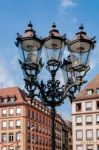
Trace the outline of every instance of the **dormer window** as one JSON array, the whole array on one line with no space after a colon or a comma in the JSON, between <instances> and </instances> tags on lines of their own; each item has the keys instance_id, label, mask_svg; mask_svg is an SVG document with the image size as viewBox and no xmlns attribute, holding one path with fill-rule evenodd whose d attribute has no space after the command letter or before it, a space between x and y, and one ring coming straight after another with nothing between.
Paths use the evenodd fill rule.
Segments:
<instances>
[{"instance_id":1,"label":"dormer window","mask_svg":"<svg viewBox=\"0 0 99 150\"><path fill-rule=\"evenodd\" d=\"M2 103L7 103L8 101L8 99L7 98L3 98L2 101Z\"/></svg>"},{"instance_id":2,"label":"dormer window","mask_svg":"<svg viewBox=\"0 0 99 150\"><path fill-rule=\"evenodd\" d=\"M14 103L15 101L15 97L10 97L10 103Z\"/></svg>"},{"instance_id":3,"label":"dormer window","mask_svg":"<svg viewBox=\"0 0 99 150\"><path fill-rule=\"evenodd\" d=\"M96 91L97 94L99 94L99 88L97 88Z\"/></svg>"},{"instance_id":4,"label":"dormer window","mask_svg":"<svg viewBox=\"0 0 99 150\"><path fill-rule=\"evenodd\" d=\"M92 95L93 93L93 89L87 89L87 95Z\"/></svg>"}]
</instances>

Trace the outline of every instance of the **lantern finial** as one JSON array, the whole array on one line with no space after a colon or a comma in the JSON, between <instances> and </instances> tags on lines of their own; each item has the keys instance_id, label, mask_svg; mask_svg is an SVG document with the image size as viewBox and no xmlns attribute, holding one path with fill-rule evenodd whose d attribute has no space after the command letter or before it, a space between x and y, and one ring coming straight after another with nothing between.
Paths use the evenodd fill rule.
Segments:
<instances>
[{"instance_id":1,"label":"lantern finial","mask_svg":"<svg viewBox=\"0 0 99 150\"><path fill-rule=\"evenodd\" d=\"M79 28L80 31L83 31L84 27L82 23Z\"/></svg>"}]
</instances>

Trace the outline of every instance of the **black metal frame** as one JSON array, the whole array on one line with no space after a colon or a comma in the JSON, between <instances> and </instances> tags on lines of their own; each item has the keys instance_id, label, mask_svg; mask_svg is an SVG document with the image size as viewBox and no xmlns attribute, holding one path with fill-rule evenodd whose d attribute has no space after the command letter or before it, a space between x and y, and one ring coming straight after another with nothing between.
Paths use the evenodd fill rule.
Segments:
<instances>
[{"instance_id":1,"label":"black metal frame","mask_svg":"<svg viewBox=\"0 0 99 150\"><path fill-rule=\"evenodd\" d=\"M60 85L60 81L55 79L57 71L62 67L61 62L59 62L52 64L48 62L46 68L50 73L51 75L51 80L48 80L46 86L42 80L40 83L37 80L37 75L39 72L39 71L38 67L29 66L28 64L23 63L20 61L19 61L21 65L22 70L24 71L27 78L24 78L25 83L25 87L29 93L29 97L31 101L31 105L35 96L38 96L41 100L45 106L49 106L51 107L51 111L52 127L51 125L52 133L52 142L51 144L52 150L55 150L55 142L55 121L56 111L56 107L62 105L65 99L65 98L69 97L72 104L72 100L75 98L74 94L78 89L79 91L79 87L87 81L82 80L84 79L83 78L86 74L89 69L89 66L84 68L85 72L84 75L77 78L75 82L71 82L68 80L67 84L63 86ZM35 75L27 73L27 69L34 69L35 71ZM39 93L37 94L34 92L38 89L39 89ZM50 69L51 66L54 69ZM55 66L55 70L54 68Z\"/></svg>"},{"instance_id":2,"label":"black metal frame","mask_svg":"<svg viewBox=\"0 0 99 150\"><path fill-rule=\"evenodd\" d=\"M41 69L43 68L44 64L42 64L42 59L40 59L38 64L34 63L27 64L25 61L23 63L20 59L19 62L23 71L24 75L25 87L29 93L28 97L30 98L31 104L35 96L39 97L45 106L47 106L51 107L51 111L52 127L52 135L51 133L52 138L52 142L51 144L52 150L55 150L56 146L55 137L55 121L56 111L56 107L61 105L68 96L72 104L72 100L75 98L75 94L77 90L80 90L80 87L86 82L84 79L85 76L88 71L89 71L90 67L86 64L81 64L77 66L73 67L71 58L70 55L67 59L62 62L59 60L53 60L55 59L48 60L46 67L46 68L49 72L51 76L51 80L48 80L46 85L43 81L39 82L37 79L38 74L39 74ZM63 41L66 47L66 44L69 50L71 44L73 44L73 42L79 42L84 40L82 36L78 39L71 42L68 40L63 36L62 37L54 36L52 31L54 31L57 33L59 33L59 31L55 29L54 29L50 31L50 36L47 38L45 38L45 41L51 39L49 38L63 40ZM58 70L60 69L64 69L64 67L67 74L67 82L63 85L62 86L59 80L56 80L56 75ZM29 31L33 32L34 34L34 36L25 38L21 36L18 34L16 45L18 48L19 44L21 44L22 40L31 39L38 40L38 39L35 34L35 32L32 28L32 24L31 23L27 26L30 27ZM90 40L90 49L94 47L95 41L96 43L95 38L89 40L85 39L85 42L89 42ZM40 40L41 44L42 47L44 43L44 40ZM82 25L79 29L83 30L83 26ZM51 27L56 28L56 25L55 24ZM82 33L82 31L81 31L78 33ZM37 92L35 91L39 90L39 92ZM24 31L26 32L29 30ZM34 73L31 72L34 71Z\"/></svg>"}]
</instances>

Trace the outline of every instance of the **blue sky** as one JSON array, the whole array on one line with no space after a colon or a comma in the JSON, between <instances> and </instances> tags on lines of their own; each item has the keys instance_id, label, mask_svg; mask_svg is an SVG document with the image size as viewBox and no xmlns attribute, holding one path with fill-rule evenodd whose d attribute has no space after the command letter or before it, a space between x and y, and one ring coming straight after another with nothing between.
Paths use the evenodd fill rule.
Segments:
<instances>
[{"instance_id":1,"label":"blue sky","mask_svg":"<svg viewBox=\"0 0 99 150\"><path fill-rule=\"evenodd\" d=\"M14 86L18 86L24 88L23 76L19 65L17 60L19 57L19 52L17 48L16 48L14 44L16 37L16 32L23 33L26 28L29 21L31 20L33 24L33 26L39 36L47 36L53 22L55 22L56 23L58 28L62 34L66 33L68 38L72 38L77 31L81 23L83 23L85 27L85 29L90 37L96 36L97 43L95 49L92 54L90 63L91 67L91 69L85 78L89 81L97 74L99 73L99 19L99 0L46 0L13 0L0 0L0 87ZM59 109L63 115L67 117L70 116L71 110L71 106L69 102L70 101L66 101L64 105L59 108Z\"/></svg>"}]
</instances>

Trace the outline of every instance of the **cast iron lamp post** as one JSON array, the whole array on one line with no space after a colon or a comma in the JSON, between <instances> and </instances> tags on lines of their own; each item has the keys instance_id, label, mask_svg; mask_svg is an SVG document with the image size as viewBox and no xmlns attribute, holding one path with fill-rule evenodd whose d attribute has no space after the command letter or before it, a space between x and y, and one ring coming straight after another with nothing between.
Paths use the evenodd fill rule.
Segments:
<instances>
[{"instance_id":1,"label":"cast iron lamp post","mask_svg":"<svg viewBox=\"0 0 99 150\"><path fill-rule=\"evenodd\" d=\"M84 79L83 79L86 74L90 68L88 64L91 50L94 48L95 42L95 38L90 38L88 37L86 32L84 32L84 28L82 24L79 28L80 32L76 33L74 40L67 40L65 35L61 37L61 35L57 29L55 23L53 25L48 37L42 39L37 37L36 32L33 30L31 22L30 22L27 29L23 35L17 34L16 42L16 46L20 48L21 50L22 56L21 60L19 60L24 75L25 87L28 91L31 104L34 97L37 96L40 98L44 105L51 107L52 130L52 141L51 146L52 144L52 150L55 150L56 145L55 140L55 121L56 107L61 105L64 102L65 98L69 97L71 101L71 103L74 97L74 93L81 87L83 83L85 83ZM51 80L48 80L46 85L43 81L38 81L37 77L44 65L42 62L41 53L44 49L45 50L46 60L47 58L46 69L50 72L51 78ZM56 74L59 69L63 70L64 74L65 81L66 81L63 86L58 79L56 79ZM63 60L64 55L62 54L66 51L70 52L66 59L65 57ZM39 90L39 92L38 93L35 91Z\"/></svg>"}]
</instances>

